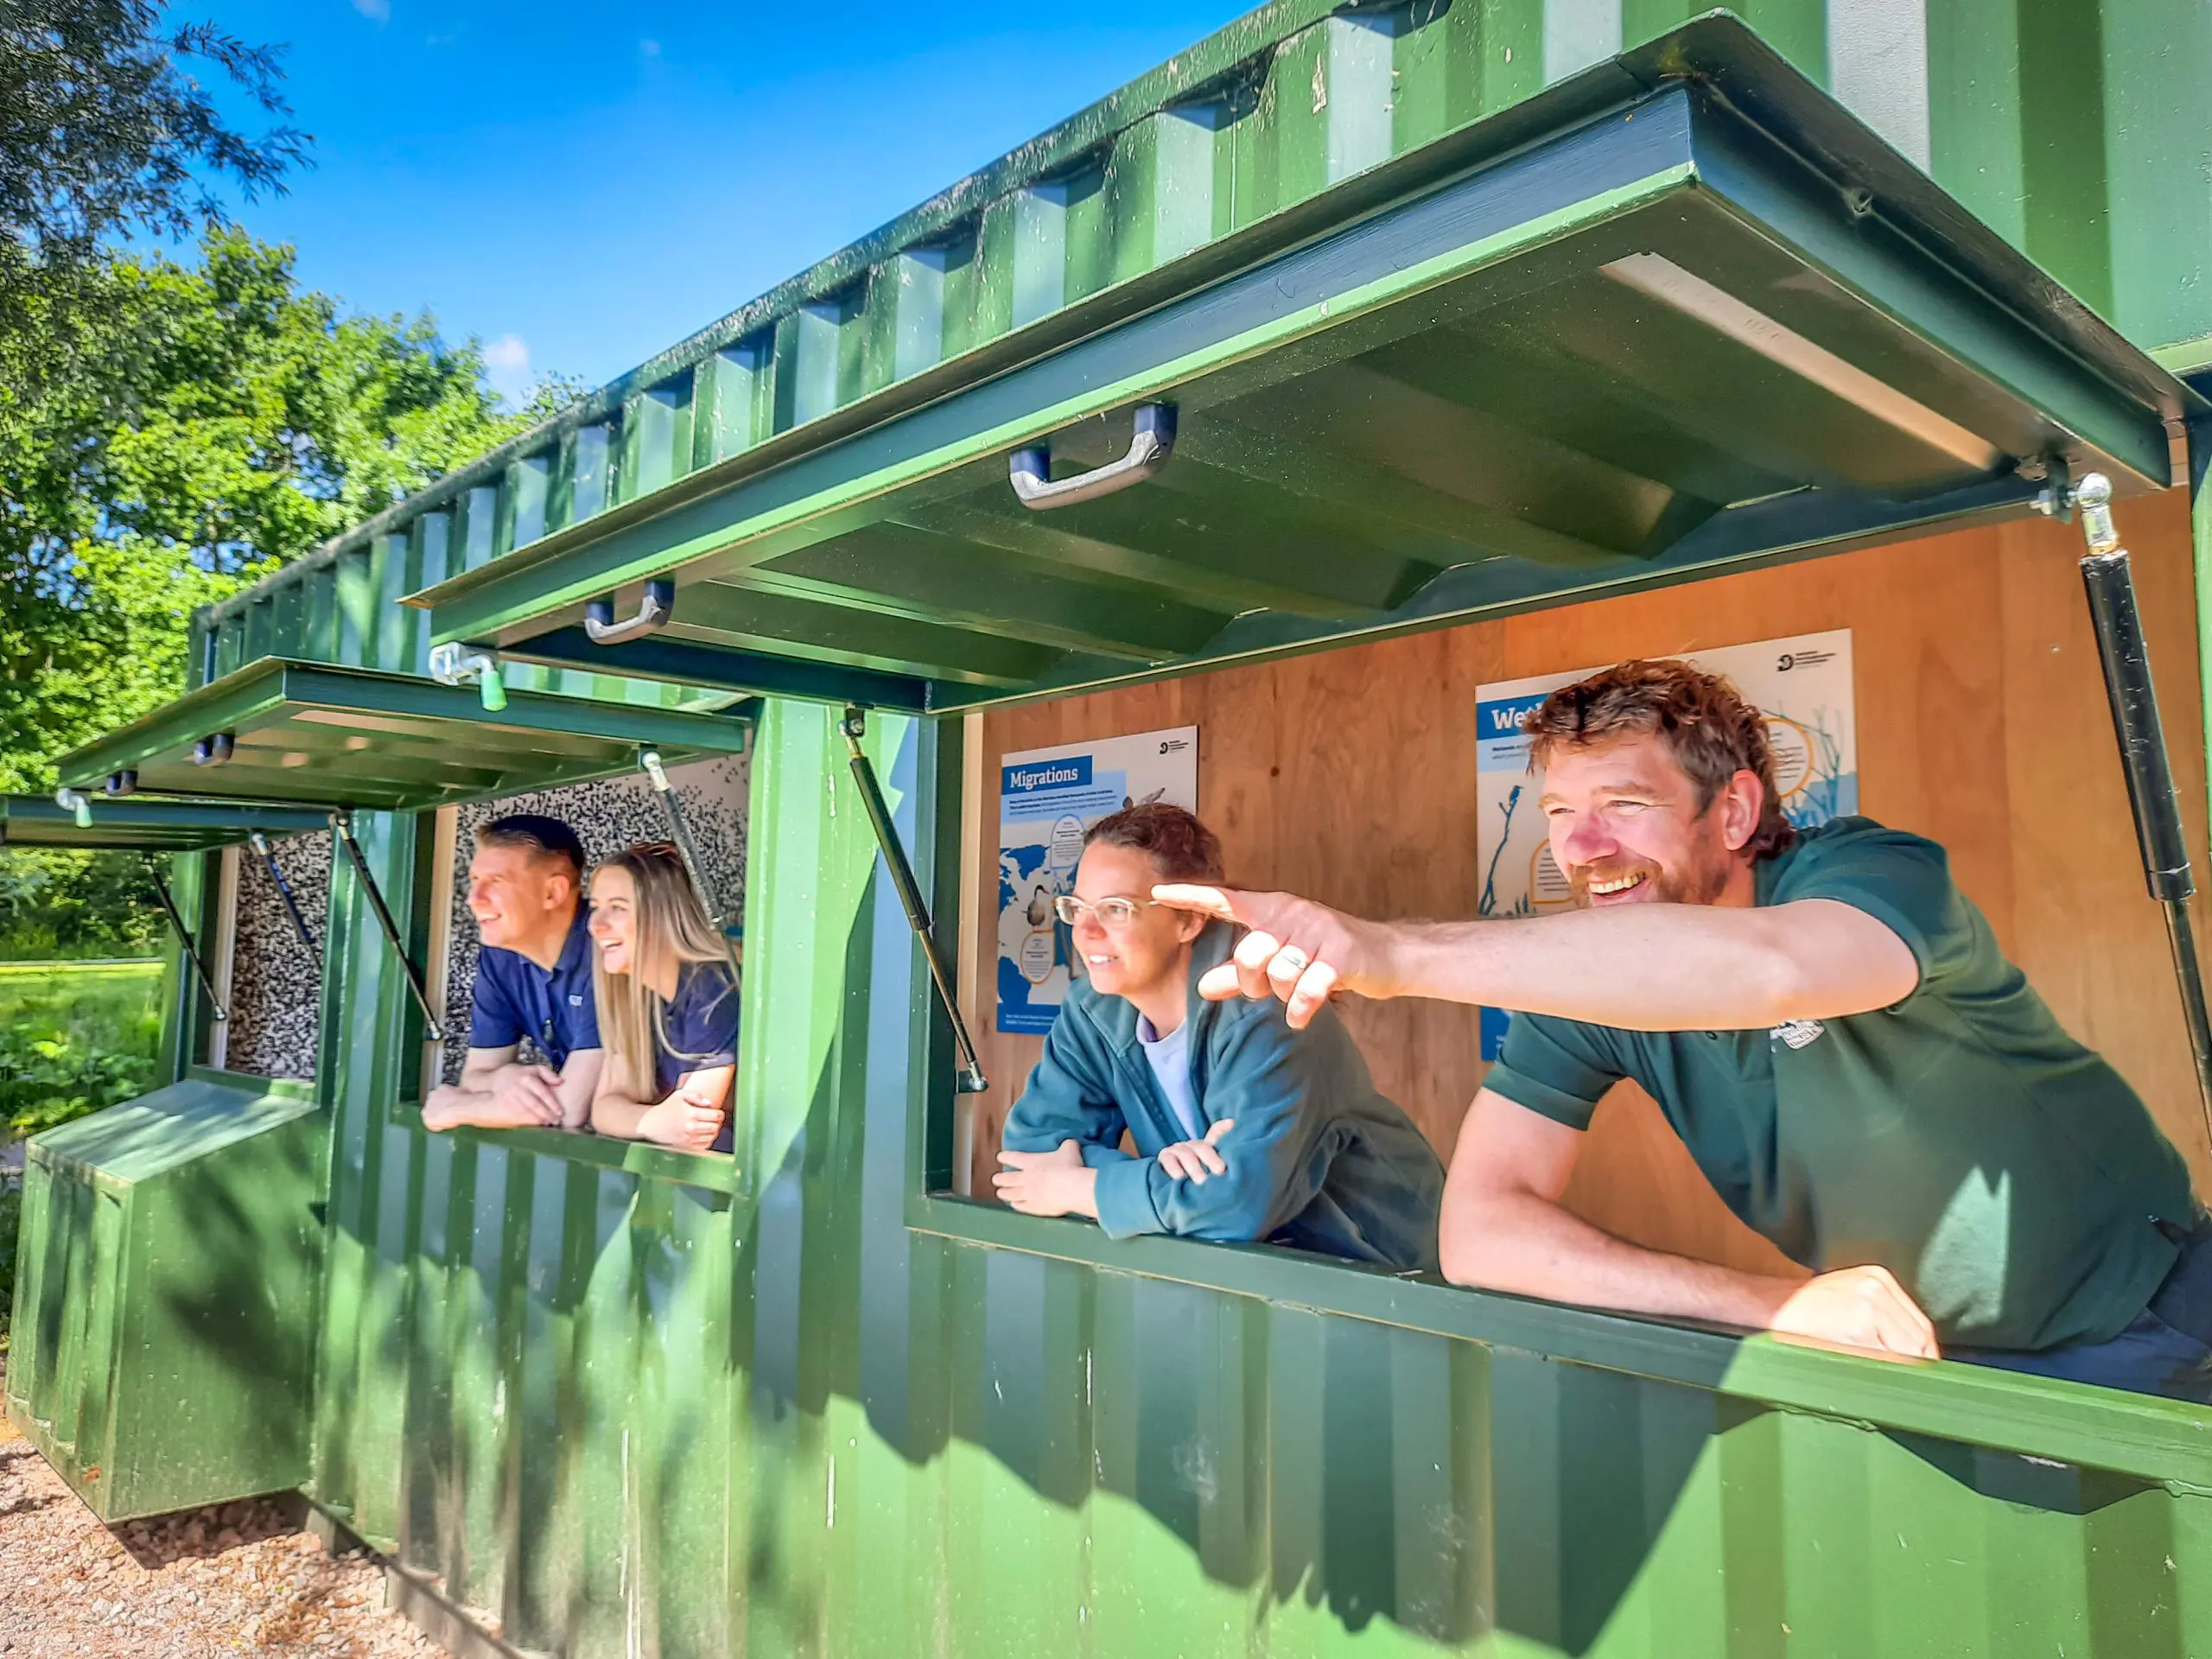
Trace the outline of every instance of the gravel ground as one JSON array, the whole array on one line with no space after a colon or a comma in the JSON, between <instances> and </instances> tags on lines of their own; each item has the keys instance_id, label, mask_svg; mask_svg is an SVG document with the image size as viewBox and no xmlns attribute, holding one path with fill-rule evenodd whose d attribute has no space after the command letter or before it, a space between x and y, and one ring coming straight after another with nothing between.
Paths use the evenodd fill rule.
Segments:
<instances>
[{"instance_id":1,"label":"gravel ground","mask_svg":"<svg viewBox=\"0 0 2212 1659\"><path fill-rule=\"evenodd\" d=\"M254 1500L108 1527L99 1522L9 1423L0 1416L0 1655L8 1659L200 1659L240 1654L354 1659L444 1659L444 1651L394 1613L383 1611L380 1575L372 1559L359 1550L334 1556L273 1503Z\"/></svg>"}]
</instances>

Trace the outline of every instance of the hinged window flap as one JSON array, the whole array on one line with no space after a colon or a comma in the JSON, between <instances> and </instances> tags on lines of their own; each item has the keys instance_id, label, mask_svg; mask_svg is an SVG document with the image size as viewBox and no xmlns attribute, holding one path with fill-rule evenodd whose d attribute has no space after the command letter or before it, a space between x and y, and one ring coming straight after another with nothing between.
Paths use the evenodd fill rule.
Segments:
<instances>
[{"instance_id":1,"label":"hinged window flap","mask_svg":"<svg viewBox=\"0 0 2212 1659\"><path fill-rule=\"evenodd\" d=\"M1621 57L1612 109L1548 92L1390 164L1398 194L1351 180L1303 207L1306 232L1230 269L1205 261L1152 273L1163 299L884 416L810 439L804 424L684 480L680 499L578 524L428 591L435 634L531 661L931 713L1117 683L1434 622L1666 582L1758 557L2024 508L2051 457L2136 493L2171 484L2170 429L2202 402L1889 150L1877 134L1735 24L1709 20Z\"/></svg>"},{"instance_id":2,"label":"hinged window flap","mask_svg":"<svg viewBox=\"0 0 2212 1659\"><path fill-rule=\"evenodd\" d=\"M154 800L135 796L118 798L85 798L70 790L67 803L41 796L0 797L0 845L159 852L199 851L245 841L254 836L281 838L327 828L325 814L311 810L224 801Z\"/></svg>"},{"instance_id":3,"label":"hinged window flap","mask_svg":"<svg viewBox=\"0 0 2212 1659\"><path fill-rule=\"evenodd\" d=\"M62 782L87 791L115 778L140 793L219 797L344 809L410 810L612 776L631 770L641 744L656 747L671 764L743 750L749 722L741 716L512 690L498 712L486 710L476 687L443 685L416 676L266 658L218 680L62 759Z\"/></svg>"}]
</instances>

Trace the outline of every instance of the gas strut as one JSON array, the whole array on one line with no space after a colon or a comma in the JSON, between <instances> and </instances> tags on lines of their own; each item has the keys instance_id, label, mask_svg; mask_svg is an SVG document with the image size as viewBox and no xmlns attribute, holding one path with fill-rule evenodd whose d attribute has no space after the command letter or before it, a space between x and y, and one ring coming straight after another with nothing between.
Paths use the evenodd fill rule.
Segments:
<instances>
[{"instance_id":1,"label":"gas strut","mask_svg":"<svg viewBox=\"0 0 2212 1659\"><path fill-rule=\"evenodd\" d=\"M355 840L348 812L341 810L331 812L330 820L334 836L342 844L390 947L404 969L408 985L424 1017L426 1042L442 1042L444 1035L439 1020L430 1003L421 971L408 955L393 918Z\"/></svg>"},{"instance_id":2,"label":"gas strut","mask_svg":"<svg viewBox=\"0 0 2212 1659\"><path fill-rule=\"evenodd\" d=\"M686 874L735 975L741 971L728 934L726 916L707 877L683 815L677 792L668 777L659 753L652 748L641 749L639 760L657 792Z\"/></svg>"},{"instance_id":3,"label":"gas strut","mask_svg":"<svg viewBox=\"0 0 2212 1659\"><path fill-rule=\"evenodd\" d=\"M303 917L293 891L276 860L270 842L264 832L256 830L250 833L248 839L252 850L259 856L278 890L302 944L311 956L317 949L315 941Z\"/></svg>"},{"instance_id":4,"label":"gas strut","mask_svg":"<svg viewBox=\"0 0 2212 1659\"><path fill-rule=\"evenodd\" d=\"M2110 509L2111 484L2104 475L2091 472L2071 493L2071 504L2080 508L2088 554L2079 562L2094 625L2150 896L2163 905L2208 1128L2212 1132L2212 1023L2187 903L2196 887L2148 659L2128 552L2120 547ZM2063 480L2056 480L2047 499L2063 500Z\"/></svg>"},{"instance_id":5,"label":"gas strut","mask_svg":"<svg viewBox=\"0 0 2212 1659\"><path fill-rule=\"evenodd\" d=\"M195 973L209 1000L212 1019L218 1022L227 1022L227 1011L208 972L196 950L154 855L148 854L145 860L159 899L185 956Z\"/></svg>"},{"instance_id":6,"label":"gas strut","mask_svg":"<svg viewBox=\"0 0 2212 1659\"><path fill-rule=\"evenodd\" d=\"M982 1093L988 1086L969 1033L955 1000L949 975L931 933L931 919L872 766L861 747L866 719L859 708L849 706L839 727L849 748L851 770L887 870L905 910L911 928L922 948L934 987L950 1023L959 1059L957 1091L971 1094Z\"/></svg>"}]
</instances>

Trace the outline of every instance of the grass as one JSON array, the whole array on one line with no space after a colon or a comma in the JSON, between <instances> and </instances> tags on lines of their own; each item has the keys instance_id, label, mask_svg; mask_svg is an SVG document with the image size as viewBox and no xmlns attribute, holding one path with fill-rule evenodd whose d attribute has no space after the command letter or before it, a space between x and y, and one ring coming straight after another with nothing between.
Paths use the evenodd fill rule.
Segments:
<instances>
[{"instance_id":1,"label":"grass","mask_svg":"<svg viewBox=\"0 0 2212 1659\"><path fill-rule=\"evenodd\" d=\"M0 1122L18 1135L34 1132L143 1092L154 1073L162 1021L162 963L156 961L112 963L0 963Z\"/></svg>"}]
</instances>

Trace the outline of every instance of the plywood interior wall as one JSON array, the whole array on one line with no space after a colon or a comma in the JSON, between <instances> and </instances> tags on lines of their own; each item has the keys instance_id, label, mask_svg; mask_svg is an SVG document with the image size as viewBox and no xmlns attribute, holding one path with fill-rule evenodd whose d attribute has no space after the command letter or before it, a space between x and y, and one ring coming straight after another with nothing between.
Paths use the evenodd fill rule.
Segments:
<instances>
[{"instance_id":1,"label":"plywood interior wall","mask_svg":"<svg viewBox=\"0 0 2212 1659\"><path fill-rule=\"evenodd\" d=\"M1663 590L982 715L970 721L970 777L994 778L1002 753L1187 723L1200 727L1200 804L1240 885L1296 890L1370 917L1468 918L1476 912L1475 702L1477 684L1639 655L1679 654L1824 628L1853 630L1861 810L1946 844L1958 879L2071 1032L2106 1053L2145 1096L2210 1193L2212 1173L2159 912L2146 896L2080 581L2076 531L2032 520L1938 536ZM1625 1084L1600 1109L1568 1198L1593 1222L1637 1242L1748 1267L1781 1268L1781 1257L1725 1211L1647 1098ZM2205 785L2187 498L2176 493L2121 505L2193 848L2203 859ZM1446 1154L1481 1075L1476 1012L1435 1002L1349 1003L1344 1011L1379 1082ZM987 1195L1001 1122L1043 1040L995 1031L989 961L971 961L963 994L993 1084L963 1128L974 1192ZM967 791L969 938L995 938L995 796Z\"/></svg>"}]
</instances>

